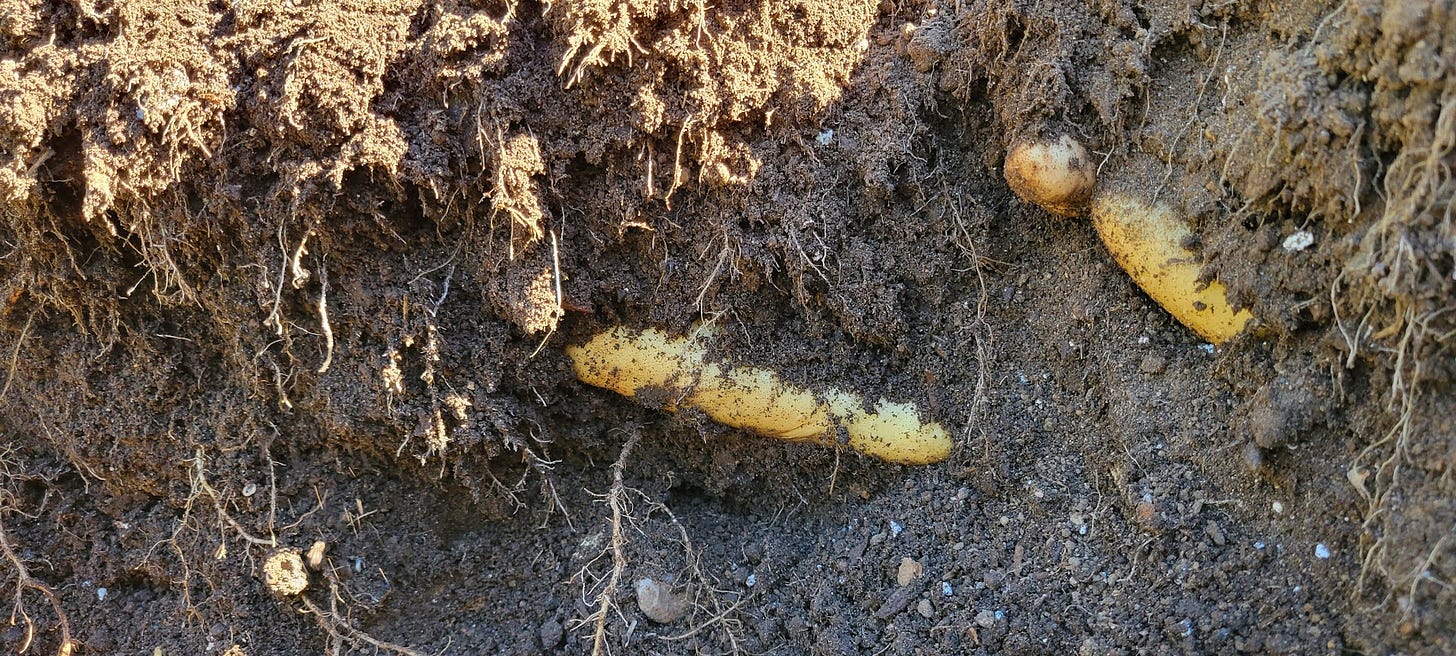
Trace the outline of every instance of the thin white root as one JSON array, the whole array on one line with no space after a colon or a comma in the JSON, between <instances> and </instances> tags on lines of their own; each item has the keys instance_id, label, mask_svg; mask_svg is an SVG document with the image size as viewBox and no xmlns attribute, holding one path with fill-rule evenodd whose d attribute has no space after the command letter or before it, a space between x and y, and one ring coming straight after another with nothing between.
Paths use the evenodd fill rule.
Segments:
<instances>
[{"instance_id":1,"label":"thin white root","mask_svg":"<svg viewBox=\"0 0 1456 656\"><path fill-rule=\"evenodd\" d=\"M328 316L327 303L328 281L327 277L326 264L320 264L320 275L321 287L318 305L321 326L321 330L325 339L326 355L317 373L326 373L331 363L334 346L334 336Z\"/></svg>"},{"instance_id":2,"label":"thin white root","mask_svg":"<svg viewBox=\"0 0 1456 656\"><path fill-rule=\"evenodd\" d=\"M2 390L0 388L0 399L4 398L10 388L17 367L19 354L24 342L27 337L36 311L32 311L28 316L25 324L15 345L5 383Z\"/></svg>"},{"instance_id":3,"label":"thin white root","mask_svg":"<svg viewBox=\"0 0 1456 656\"><path fill-rule=\"evenodd\" d=\"M330 585L330 610L326 611L305 596L298 597L303 604L315 617L317 624L337 643L347 640L353 642L363 642L375 648L406 656L427 656L423 652L377 639L369 634L350 625L338 612L336 600L340 598L337 578L330 573L328 577Z\"/></svg>"},{"instance_id":4,"label":"thin white root","mask_svg":"<svg viewBox=\"0 0 1456 656\"><path fill-rule=\"evenodd\" d=\"M312 228L306 232L295 250L290 262L290 268L292 275L291 285L296 289L302 288L310 276L310 272L306 269L302 267L301 261L302 257L308 253L306 246L308 238L313 234Z\"/></svg>"}]
</instances>

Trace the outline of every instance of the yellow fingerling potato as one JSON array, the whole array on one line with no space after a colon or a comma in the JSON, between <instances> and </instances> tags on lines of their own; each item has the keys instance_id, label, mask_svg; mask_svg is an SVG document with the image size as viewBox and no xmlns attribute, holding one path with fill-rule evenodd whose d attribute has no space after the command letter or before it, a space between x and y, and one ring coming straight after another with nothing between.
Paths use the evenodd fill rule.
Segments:
<instances>
[{"instance_id":1,"label":"yellow fingerling potato","mask_svg":"<svg viewBox=\"0 0 1456 656\"><path fill-rule=\"evenodd\" d=\"M940 423L924 422L915 406L880 399L871 410L860 395L832 389L822 395L784 382L775 371L752 367L727 367L707 360L705 343L713 335L705 329L686 337L670 337L662 331L615 327L598 334L584 344L565 348L579 380L634 398L645 391L661 396L664 409L671 411L683 406L697 408L717 422L761 435L795 441L812 441L827 445L836 444L841 430L850 448L887 461L904 464L927 464L946 459L952 446L950 435Z\"/></svg>"},{"instance_id":2,"label":"yellow fingerling potato","mask_svg":"<svg viewBox=\"0 0 1456 656\"><path fill-rule=\"evenodd\" d=\"M1145 292L1183 324L1213 344L1221 344L1241 332L1252 316L1247 310L1234 311L1227 299L1225 286L1217 280L1199 283L1201 261L1182 245L1192 234L1185 220L1166 204L1148 202L1126 192L1103 191L1093 199L1091 213L1093 223L1102 240L1117 262Z\"/></svg>"}]
</instances>

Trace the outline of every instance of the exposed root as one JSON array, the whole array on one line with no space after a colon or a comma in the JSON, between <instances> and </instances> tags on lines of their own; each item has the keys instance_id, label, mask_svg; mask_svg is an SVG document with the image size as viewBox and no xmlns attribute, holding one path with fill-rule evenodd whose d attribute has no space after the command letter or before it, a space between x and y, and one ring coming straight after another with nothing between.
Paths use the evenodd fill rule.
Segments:
<instances>
[{"instance_id":1,"label":"exposed root","mask_svg":"<svg viewBox=\"0 0 1456 656\"><path fill-rule=\"evenodd\" d=\"M3 522L5 506L0 506L0 550L15 572L14 579L15 590L10 619L11 625L15 625L18 617L25 630L25 635L17 654L25 654L32 644L36 630L36 625L26 608L23 597L27 591L37 592L47 600L57 618L57 627L61 635L61 640L56 652L56 656L70 656L78 645L71 637L69 621L55 592L48 586L32 577L26 565L13 548ZM0 501L9 501L1 496Z\"/></svg>"},{"instance_id":2,"label":"exposed root","mask_svg":"<svg viewBox=\"0 0 1456 656\"><path fill-rule=\"evenodd\" d=\"M710 628L715 624L723 621L732 613L739 609L749 599L746 597L741 599L714 616L683 633L673 636L658 638L665 642L679 641L692 637L705 630ZM729 632L730 638L734 643L734 653L738 652L736 640Z\"/></svg>"},{"instance_id":3,"label":"exposed root","mask_svg":"<svg viewBox=\"0 0 1456 656\"><path fill-rule=\"evenodd\" d=\"M427 656L422 652L375 638L367 632L354 628L339 610L340 590L337 577L332 567L325 568L325 575L329 583L329 608L325 611L306 596L300 595L298 599L315 619L320 628L326 632L333 641L327 652L332 656L343 654L342 643L346 641L357 644L363 643L378 649L406 656Z\"/></svg>"},{"instance_id":4,"label":"exposed root","mask_svg":"<svg viewBox=\"0 0 1456 656\"><path fill-rule=\"evenodd\" d=\"M612 484L606 496L606 501L611 512L610 533L610 544L613 566L606 583L597 595L597 611L586 620L594 624L592 656L599 656L606 652L606 625L620 579L628 564L625 554L625 539L622 528L625 488L623 474L630 454L641 438L640 430L632 429L628 440L623 446L618 458L612 466Z\"/></svg>"},{"instance_id":5,"label":"exposed root","mask_svg":"<svg viewBox=\"0 0 1456 656\"><path fill-rule=\"evenodd\" d=\"M0 399L4 398L8 392L13 381L15 372L18 364L19 354L24 342L28 335L36 311L33 310L28 316L14 347L4 386L0 390Z\"/></svg>"},{"instance_id":6,"label":"exposed root","mask_svg":"<svg viewBox=\"0 0 1456 656\"><path fill-rule=\"evenodd\" d=\"M325 357L318 371L321 375L329 369L333 354L335 341L328 315L327 305L328 281L327 272L325 263L320 263L320 278L321 286L318 304L318 310L322 333L325 339Z\"/></svg>"},{"instance_id":7,"label":"exposed root","mask_svg":"<svg viewBox=\"0 0 1456 656\"><path fill-rule=\"evenodd\" d=\"M565 313L563 304L564 300L561 283L562 279L560 264L558 236L553 230L550 234L551 239L555 301L555 307L553 311L554 318L549 329L537 347L527 359L534 358L544 347L552 337L561 318Z\"/></svg>"},{"instance_id":8,"label":"exposed root","mask_svg":"<svg viewBox=\"0 0 1456 656\"><path fill-rule=\"evenodd\" d=\"M205 472L205 459L200 447L192 461L193 467L191 478L193 493L191 498L195 498L199 493L204 494L210 499L218 517L219 523L224 523L233 528L240 538L252 544L273 548L277 547L277 541L273 533L273 528L270 517L269 535L266 539L255 536L230 515L223 506L222 495L208 483Z\"/></svg>"},{"instance_id":9,"label":"exposed root","mask_svg":"<svg viewBox=\"0 0 1456 656\"><path fill-rule=\"evenodd\" d=\"M683 565L673 578L681 582L688 582L686 594L692 617L707 617L674 636L647 635L666 642L674 642L688 639L708 631L721 628L730 654L744 653L739 643L743 627L734 614L750 599L746 595L729 603L722 598L725 593L732 599L737 595L716 589L699 566L699 554L684 526L665 504L647 497L642 491L626 486L622 477L633 451L641 439L640 430L633 427L612 469L612 485L602 497L610 511L607 545L572 578L583 581L583 603L594 603L595 611L583 619L572 621L571 628L592 627L592 656L610 653L607 631L609 619L614 613L626 627L622 640L628 645L638 624L628 621L615 599L629 563L626 552L629 545L626 535L629 529L641 531L641 525L655 513L664 514L677 532L676 542L680 544L684 557ZM593 585L587 583L591 566L609 553L612 561L612 568ZM645 504L645 514L633 515L634 500ZM593 590L592 600L588 602L586 595Z\"/></svg>"},{"instance_id":10,"label":"exposed root","mask_svg":"<svg viewBox=\"0 0 1456 656\"><path fill-rule=\"evenodd\" d=\"M694 608L701 611L715 613L707 619L696 624L683 633L666 637L659 636L660 641L671 642L688 639L716 626L721 626L729 643L729 653L736 654L742 653L738 640L742 628L740 622L731 616L750 599L750 595L746 595L726 607L699 567L698 551L694 546L684 526L664 504L653 501L649 512L663 512L679 533L679 540L685 555L686 562L679 580L684 578L697 582L701 591L706 594L711 611L696 597L693 602Z\"/></svg>"}]
</instances>

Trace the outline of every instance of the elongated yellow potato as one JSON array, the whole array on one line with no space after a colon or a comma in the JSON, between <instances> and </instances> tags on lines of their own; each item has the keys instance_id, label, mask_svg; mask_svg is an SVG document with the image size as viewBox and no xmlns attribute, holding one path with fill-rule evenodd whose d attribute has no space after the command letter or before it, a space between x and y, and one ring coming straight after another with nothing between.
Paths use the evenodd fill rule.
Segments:
<instances>
[{"instance_id":1,"label":"elongated yellow potato","mask_svg":"<svg viewBox=\"0 0 1456 656\"><path fill-rule=\"evenodd\" d=\"M1093 199L1091 216L1097 232L1118 263L1148 295L1183 324L1211 343L1220 344L1241 332L1252 316L1247 310L1234 311L1227 299L1225 286L1216 280L1203 284L1198 281L1202 263L1182 244L1192 235L1187 222L1166 204L1149 202L1125 192L1101 192Z\"/></svg>"},{"instance_id":2,"label":"elongated yellow potato","mask_svg":"<svg viewBox=\"0 0 1456 656\"><path fill-rule=\"evenodd\" d=\"M671 337L656 329L638 330L618 326L598 334L584 344L565 348L579 380L634 398L643 393L659 394L664 408L672 412L682 406L696 407L717 422L769 437L833 445L842 430L850 448L887 461L905 464L930 464L948 457L952 444L949 434L941 424L922 421L918 410L910 404L878 400L871 411L861 396L832 388L821 395L786 383L772 370L753 367L726 367L706 360L705 341L713 337L708 330L686 337Z\"/></svg>"}]
</instances>

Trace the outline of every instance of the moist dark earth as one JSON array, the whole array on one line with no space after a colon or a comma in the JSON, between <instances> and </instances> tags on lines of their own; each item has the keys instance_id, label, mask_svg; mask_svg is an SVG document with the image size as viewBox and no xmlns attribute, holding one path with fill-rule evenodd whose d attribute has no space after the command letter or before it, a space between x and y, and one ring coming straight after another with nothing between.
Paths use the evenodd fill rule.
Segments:
<instances>
[{"instance_id":1,"label":"moist dark earth","mask_svg":"<svg viewBox=\"0 0 1456 656\"><path fill-rule=\"evenodd\" d=\"M1451 1L1033 3L1012 0L871 2L198 2L0 0L0 547L0 652L44 654L872 654L1451 653L1456 650L1456 227L1456 9ZM887 464L835 446L766 439L577 382L563 349L616 324L684 333L705 322L720 327L714 358L774 370L791 384L913 403L954 435L949 460L921 467ZM1057 217L1012 195L1000 170L1010 144L1062 135L1085 144L1106 184L1170 205L1191 224L1204 273L1257 318L1239 337L1214 347L1174 320L1119 269L1086 219ZM264 564L292 551L302 555L308 587L294 596L271 590Z\"/></svg>"}]
</instances>

